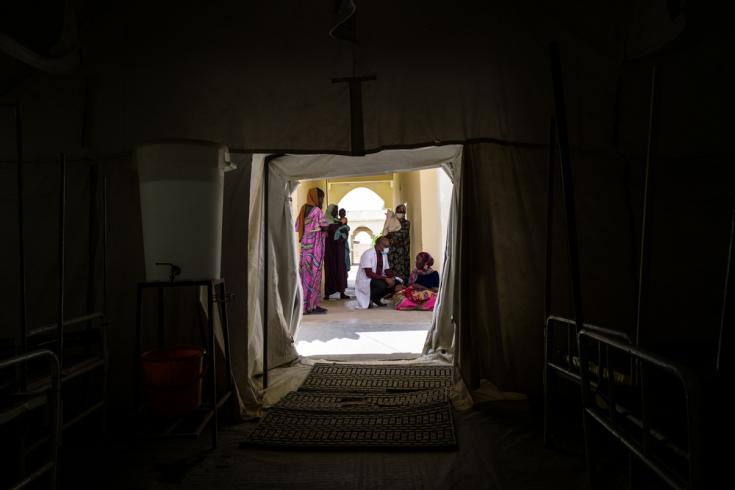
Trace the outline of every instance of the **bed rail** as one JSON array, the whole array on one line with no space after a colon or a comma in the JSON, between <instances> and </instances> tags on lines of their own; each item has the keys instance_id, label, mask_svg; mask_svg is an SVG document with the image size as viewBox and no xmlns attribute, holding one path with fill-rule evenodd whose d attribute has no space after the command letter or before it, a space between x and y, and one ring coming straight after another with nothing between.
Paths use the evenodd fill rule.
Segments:
<instances>
[{"instance_id":1,"label":"bed rail","mask_svg":"<svg viewBox=\"0 0 735 490\"><path fill-rule=\"evenodd\" d=\"M551 413L552 398L554 397L555 378L560 377L576 384L580 384L581 380L579 366L575 361L578 357L576 322L571 319L550 314L546 320L544 330L545 341L544 384L544 441L547 447L551 445L552 432ZM632 343L629 336L623 332L591 324L584 324L583 327L588 330L599 334L618 339L628 344ZM559 328L565 330L564 345L558 347L555 342L556 332ZM556 361L561 357L560 362Z\"/></svg>"},{"instance_id":2,"label":"bed rail","mask_svg":"<svg viewBox=\"0 0 735 490\"><path fill-rule=\"evenodd\" d=\"M595 421L607 432L623 444L630 454L639 460L672 488L692 490L702 488L701 447L699 424L701 405L700 382L689 369L646 350L584 327L579 333L580 370L585 440L585 454L591 485L594 489L594 446L591 421ZM676 399L683 411L685 423L685 442L660 427L659 414L651 414L651 402L652 380L655 376L660 390L661 382L674 381L682 387L682 396ZM611 373L614 369L615 355L611 355L611 351L629 360L633 366L637 381L633 387L639 401L639 410L633 411L629 402L623 406L619 401L615 382L606 381L599 375L595 385L590 372L590 350L594 347L599 356L601 374L603 365ZM603 410L594 398L602 397L608 407ZM670 413L676 413L677 404L670 407ZM686 468L684 472L677 470L682 466Z\"/></svg>"},{"instance_id":3,"label":"bed rail","mask_svg":"<svg viewBox=\"0 0 735 490\"><path fill-rule=\"evenodd\" d=\"M0 360L0 370L7 369L39 359L47 358L51 372L51 383L48 389L48 399L51 409L51 431L49 447L49 461L30 474L22 475L21 480L11 487L14 490L18 490L26 487L44 475L49 473L50 488L56 488L60 434L61 410L61 372L58 358L54 352L46 349L33 351L13 357ZM12 411L14 416L19 416L26 412L25 407L35 406L23 400L19 410Z\"/></svg>"}]
</instances>

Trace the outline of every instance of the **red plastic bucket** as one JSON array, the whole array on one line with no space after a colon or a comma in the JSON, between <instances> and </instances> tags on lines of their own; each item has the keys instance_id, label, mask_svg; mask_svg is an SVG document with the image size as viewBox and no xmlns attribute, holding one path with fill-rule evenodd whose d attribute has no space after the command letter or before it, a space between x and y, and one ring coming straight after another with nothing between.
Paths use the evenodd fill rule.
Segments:
<instances>
[{"instance_id":1,"label":"red plastic bucket","mask_svg":"<svg viewBox=\"0 0 735 490\"><path fill-rule=\"evenodd\" d=\"M180 416L188 414L200 407L202 399L202 381L205 370L203 360L205 349L195 347L193 348L173 348L147 352L141 355L143 376L148 392L148 399L153 412L163 416Z\"/></svg>"}]
</instances>

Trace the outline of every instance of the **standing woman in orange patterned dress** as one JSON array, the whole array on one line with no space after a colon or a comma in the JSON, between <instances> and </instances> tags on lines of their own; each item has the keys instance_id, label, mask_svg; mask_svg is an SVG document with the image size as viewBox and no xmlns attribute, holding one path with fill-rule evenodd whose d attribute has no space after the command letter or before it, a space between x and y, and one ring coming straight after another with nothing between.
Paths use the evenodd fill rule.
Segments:
<instances>
[{"instance_id":1,"label":"standing woman in orange patterned dress","mask_svg":"<svg viewBox=\"0 0 735 490\"><path fill-rule=\"evenodd\" d=\"M302 206L296 223L296 227L301 245L300 260L300 276L303 292L303 308L304 314L326 313L327 309L320 307L321 293L322 273L324 262L325 238L328 224L322 209L324 197L324 192L318 188L311 188L308 193L306 203Z\"/></svg>"}]
</instances>

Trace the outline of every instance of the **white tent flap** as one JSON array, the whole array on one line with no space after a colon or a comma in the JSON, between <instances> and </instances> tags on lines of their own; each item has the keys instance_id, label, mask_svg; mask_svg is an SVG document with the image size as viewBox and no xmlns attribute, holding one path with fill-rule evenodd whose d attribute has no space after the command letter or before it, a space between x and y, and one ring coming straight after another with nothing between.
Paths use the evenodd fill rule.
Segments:
<instances>
[{"instance_id":1,"label":"white tent flap","mask_svg":"<svg viewBox=\"0 0 735 490\"><path fill-rule=\"evenodd\" d=\"M453 323L457 279L453 263L457 248L455 229L458 220L462 145L449 145L408 150L387 150L360 157L333 155L288 155L272 158L269 163L268 224L269 241L268 292L268 359L270 368L290 362L298 357L293 341L302 313L302 295L299 278L290 197L299 180L366 175L443 167L454 182L445 259L442 269L442 284L430 331L423 352L452 355L455 330ZM263 290L264 202L265 192L263 179L267 157L261 154L253 156L250 204L248 278L249 282L248 303L249 316L248 329L249 374L251 378L262 373L263 327Z\"/></svg>"}]
</instances>

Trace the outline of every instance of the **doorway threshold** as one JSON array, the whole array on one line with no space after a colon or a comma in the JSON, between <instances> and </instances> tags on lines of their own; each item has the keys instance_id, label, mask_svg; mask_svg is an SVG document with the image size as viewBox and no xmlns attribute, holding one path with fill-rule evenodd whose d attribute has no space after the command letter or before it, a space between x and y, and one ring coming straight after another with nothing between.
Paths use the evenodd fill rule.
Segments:
<instances>
[{"instance_id":1,"label":"doorway threshold","mask_svg":"<svg viewBox=\"0 0 735 490\"><path fill-rule=\"evenodd\" d=\"M422 355L415 353L386 353L384 354L346 354L320 355L304 356L304 358L315 361L328 362L358 362L385 361L408 361L418 359Z\"/></svg>"}]
</instances>

